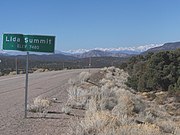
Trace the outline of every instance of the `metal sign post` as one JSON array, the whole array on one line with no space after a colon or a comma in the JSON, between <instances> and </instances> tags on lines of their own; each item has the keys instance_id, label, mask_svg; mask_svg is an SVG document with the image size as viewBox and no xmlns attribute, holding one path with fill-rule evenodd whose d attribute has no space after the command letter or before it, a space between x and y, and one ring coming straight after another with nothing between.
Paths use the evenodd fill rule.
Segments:
<instances>
[{"instance_id":1,"label":"metal sign post","mask_svg":"<svg viewBox=\"0 0 180 135\"><path fill-rule=\"evenodd\" d=\"M15 62L16 76L18 73L18 59L16 55Z\"/></svg>"},{"instance_id":2,"label":"metal sign post","mask_svg":"<svg viewBox=\"0 0 180 135\"><path fill-rule=\"evenodd\" d=\"M12 50L25 51L27 52L26 67L26 72L25 89L25 118L27 118L27 108L28 90L28 77L29 59L29 51L35 52L39 52L54 53L55 45L55 36L39 35L32 35L14 34L3 34L3 49L6 50Z\"/></svg>"},{"instance_id":3,"label":"metal sign post","mask_svg":"<svg viewBox=\"0 0 180 135\"><path fill-rule=\"evenodd\" d=\"M29 52L27 52L27 54L26 58L27 56L26 61L26 75L25 88L25 118L27 118L27 105L28 91L28 76L29 62Z\"/></svg>"}]
</instances>

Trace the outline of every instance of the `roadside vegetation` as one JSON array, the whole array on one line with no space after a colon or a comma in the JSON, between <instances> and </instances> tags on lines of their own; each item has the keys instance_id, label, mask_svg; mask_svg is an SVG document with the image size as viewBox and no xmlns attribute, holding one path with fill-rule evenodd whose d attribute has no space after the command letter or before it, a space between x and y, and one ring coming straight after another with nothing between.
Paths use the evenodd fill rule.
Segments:
<instances>
[{"instance_id":1,"label":"roadside vegetation","mask_svg":"<svg viewBox=\"0 0 180 135\"><path fill-rule=\"evenodd\" d=\"M159 91L157 90L163 91L176 92L180 93L180 49L178 49L174 51L164 51L157 53L150 53L144 56L142 55L136 56L131 58L128 62L123 64L122 67L129 73L130 77L128 78L127 85L133 88L134 90L139 91Z\"/></svg>"},{"instance_id":2,"label":"roadside vegetation","mask_svg":"<svg viewBox=\"0 0 180 135\"><path fill-rule=\"evenodd\" d=\"M113 67L107 67L100 69L97 73L86 72L82 72L74 79L70 79L68 83L69 85L67 90L68 94L68 98L67 102L62 109L62 113L77 117L76 122L74 118L70 124L70 128L67 134L72 135L180 135L180 49L173 51L167 51L155 53L150 53L146 55L141 55L129 58L129 61L118 65L121 69ZM28 106L28 111L46 113L47 108L50 106L52 101L41 97L34 98L33 104ZM83 118L72 114L73 114L73 110L81 110L85 112ZM53 69L49 68L41 68L41 66L34 72L44 72ZM86 60L84 65L88 65L88 58ZM76 66L83 64L77 61ZM100 67L105 65L99 62ZM113 63L109 62L110 66ZM45 67L49 64L44 64ZM83 68L80 65L79 68Z\"/></svg>"},{"instance_id":3,"label":"roadside vegetation","mask_svg":"<svg viewBox=\"0 0 180 135\"><path fill-rule=\"evenodd\" d=\"M33 113L38 112L44 113L49 106L51 105L51 101L44 97L40 96L39 96L35 98L34 97L33 103L28 105L27 111L28 110L30 112L35 112Z\"/></svg>"},{"instance_id":4,"label":"roadside vegetation","mask_svg":"<svg viewBox=\"0 0 180 135\"><path fill-rule=\"evenodd\" d=\"M73 120L71 124L71 128L68 133L71 135L179 135L180 133L180 104L175 97L169 97L166 92L161 91L151 92L139 92L131 88L126 85L129 77L130 77L128 73L121 69L110 67L101 69L98 73L92 74L89 72L82 72L75 80L69 79L68 100L66 104L68 109L76 109L85 110L84 118L77 118L78 124Z\"/></svg>"}]
</instances>

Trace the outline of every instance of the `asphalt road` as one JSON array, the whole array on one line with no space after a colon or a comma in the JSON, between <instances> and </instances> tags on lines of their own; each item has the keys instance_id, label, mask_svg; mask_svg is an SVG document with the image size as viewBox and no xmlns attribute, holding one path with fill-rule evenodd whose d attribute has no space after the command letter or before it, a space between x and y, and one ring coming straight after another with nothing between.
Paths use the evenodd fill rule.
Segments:
<instances>
[{"instance_id":1,"label":"asphalt road","mask_svg":"<svg viewBox=\"0 0 180 135\"><path fill-rule=\"evenodd\" d=\"M0 135L57 135L61 135L66 134L69 127L69 121L72 117L60 113L63 105L67 99L67 94L66 90L68 86L67 82L71 78L75 77L81 72L85 70L65 70L63 71L54 71L41 73L37 73L29 74L29 82L28 99L28 103L31 103L35 97L41 95L45 96L49 98L56 97L58 98L58 103L52 105L50 110L57 113L47 115L46 118L43 118L39 115L34 115L28 112L28 118L24 120L24 107L25 75L10 76L0 77Z\"/></svg>"}]
</instances>

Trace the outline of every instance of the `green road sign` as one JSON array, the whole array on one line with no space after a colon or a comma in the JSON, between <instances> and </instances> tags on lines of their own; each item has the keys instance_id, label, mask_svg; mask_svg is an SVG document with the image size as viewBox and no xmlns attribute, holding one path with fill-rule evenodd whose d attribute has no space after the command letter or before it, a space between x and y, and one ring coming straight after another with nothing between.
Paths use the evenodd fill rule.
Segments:
<instances>
[{"instance_id":1,"label":"green road sign","mask_svg":"<svg viewBox=\"0 0 180 135\"><path fill-rule=\"evenodd\" d=\"M12 50L27 51L40 52L44 52L53 53L54 52L55 42L55 36L47 36L35 35L31 35L15 34L3 34L3 49L6 50Z\"/></svg>"}]
</instances>

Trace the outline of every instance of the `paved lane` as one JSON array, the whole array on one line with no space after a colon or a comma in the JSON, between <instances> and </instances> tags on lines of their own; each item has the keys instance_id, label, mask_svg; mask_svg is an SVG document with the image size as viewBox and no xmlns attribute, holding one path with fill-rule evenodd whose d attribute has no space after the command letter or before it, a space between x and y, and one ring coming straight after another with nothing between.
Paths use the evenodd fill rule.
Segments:
<instances>
[{"instance_id":1,"label":"paved lane","mask_svg":"<svg viewBox=\"0 0 180 135\"><path fill-rule=\"evenodd\" d=\"M65 131L68 126L67 124L67 120L64 119L69 116L59 115L55 117L59 117L55 120L50 118L24 119L24 97L25 75L17 75L19 76L14 76L0 77L0 135L43 135L47 134L47 135L51 134L54 135L62 133L60 134L65 134ZM67 86L67 83L69 79L74 77L84 70L65 70L63 71L53 71L49 72L39 73L30 74L29 77L29 85L28 98L28 102L32 102L33 98L38 97L36 96L42 95L48 97L57 97L62 101L60 102L65 103L67 99L67 94L66 90ZM54 104L55 109L62 107L62 104L56 104L55 106ZM54 121L58 123L56 126L52 124ZM64 121L63 123L62 125L62 121ZM46 128L46 130L43 129ZM91 70L94 71L96 70Z\"/></svg>"}]
</instances>

